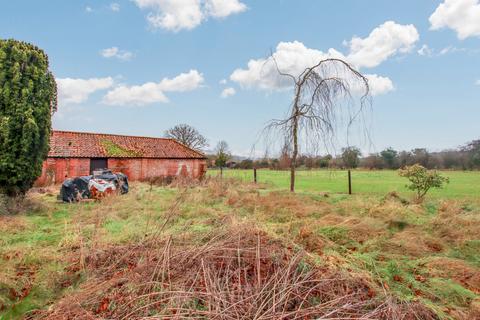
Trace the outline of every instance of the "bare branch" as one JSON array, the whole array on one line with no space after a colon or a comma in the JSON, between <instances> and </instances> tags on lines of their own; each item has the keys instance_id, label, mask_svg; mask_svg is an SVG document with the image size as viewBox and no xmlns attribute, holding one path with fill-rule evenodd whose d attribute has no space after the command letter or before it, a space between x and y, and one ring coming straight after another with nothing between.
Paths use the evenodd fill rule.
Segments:
<instances>
[{"instance_id":1,"label":"bare branch","mask_svg":"<svg viewBox=\"0 0 480 320\"><path fill-rule=\"evenodd\" d=\"M169 138L174 139L188 147L198 151L200 151L208 146L207 139L196 130L196 129L189 125L185 124L179 124L165 132L165 137Z\"/></svg>"},{"instance_id":2,"label":"bare branch","mask_svg":"<svg viewBox=\"0 0 480 320\"><path fill-rule=\"evenodd\" d=\"M336 128L340 118L347 115L347 136L351 126L362 116L365 105L370 102L370 88L367 78L345 61L334 58L322 60L315 65L307 68L296 78L294 75L282 72L273 54L271 58L274 62L279 74L291 78L295 82L293 102L285 119L275 119L269 122L264 129L264 133L268 134L277 133L277 139L280 138L288 144L284 148L288 147L291 152L292 159L291 164L291 191L294 191L296 162L299 151L300 140L303 136L304 142L314 144L323 143L336 136ZM359 106L356 110L353 106L353 102L359 96Z\"/></svg>"},{"instance_id":3,"label":"bare branch","mask_svg":"<svg viewBox=\"0 0 480 320\"><path fill-rule=\"evenodd\" d=\"M276 59L272 53L270 58L273 60L278 73L283 76L284 76L288 77L292 79L294 83L297 83L297 79L292 75L281 71L279 67Z\"/></svg>"}]
</instances>

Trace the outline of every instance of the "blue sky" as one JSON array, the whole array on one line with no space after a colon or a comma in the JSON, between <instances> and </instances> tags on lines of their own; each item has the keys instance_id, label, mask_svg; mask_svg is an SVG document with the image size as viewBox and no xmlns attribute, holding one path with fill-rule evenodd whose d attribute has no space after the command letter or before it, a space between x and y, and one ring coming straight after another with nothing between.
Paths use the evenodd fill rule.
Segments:
<instances>
[{"instance_id":1,"label":"blue sky","mask_svg":"<svg viewBox=\"0 0 480 320\"><path fill-rule=\"evenodd\" d=\"M47 0L3 1L0 5L0 37L17 39L35 43L49 54L51 68L58 80L60 92L59 112L54 116L54 129L154 136L162 136L165 130L178 123L190 123L207 137L212 147L220 140L226 140L235 154L248 155L265 123L284 114L290 104L291 94L284 82L267 67L259 71L258 67L273 52L282 66L294 73L310 61L331 56L339 56L354 64L362 73L370 75L374 92L372 109L369 113L372 143L359 145L365 152L378 151L389 146L399 149L426 147L432 150L456 147L470 140L480 138L480 0L368 0L147 0L83 1ZM344 146L341 138L337 149Z\"/></svg>"}]
</instances>

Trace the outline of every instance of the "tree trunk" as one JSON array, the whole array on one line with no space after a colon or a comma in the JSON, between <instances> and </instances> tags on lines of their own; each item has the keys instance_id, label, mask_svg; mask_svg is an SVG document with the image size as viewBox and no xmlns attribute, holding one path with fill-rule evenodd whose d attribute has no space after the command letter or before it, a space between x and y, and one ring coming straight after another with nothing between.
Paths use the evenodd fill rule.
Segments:
<instances>
[{"instance_id":1,"label":"tree trunk","mask_svg":"<svg viewBox=\"0 0 480 320\"><path fill-rule=\"evenodd\" d=\"M292 129L292 136L293 148L291 165L290 190L291 192L295 192L295 173L297 160L298 150L298 128L299 122L298 124L299 118L299 105L298 107L301 92L301 88L303 83L296 85L296 89L295 98L293 106Z\"/></svg>"},{"instance_id":2,"label":"tree trunk","mask_svg":"<svg viewBox=\"0 0 480 320\"><path fill-rule=\"evenodd\" d=\"M291 170L290 179L290 191L293 192L295 191L295 169L292 163L291 167L290 172Z\"/></svg>"},{"instance_id":3,"label":"tree trunk","mask_svg":"<svg viewBox=\"0 0 480 320\"><path fill-rule=\"evenodd\" d=\"M297 160L298 150L298 123L297 108L294 109L296 109L295 113L296 113L295 117L293 119L294 122L292 132L293 148L291 165L290 190L291 192L295 192L295 173Z\"/></svg>"}]
</instances>

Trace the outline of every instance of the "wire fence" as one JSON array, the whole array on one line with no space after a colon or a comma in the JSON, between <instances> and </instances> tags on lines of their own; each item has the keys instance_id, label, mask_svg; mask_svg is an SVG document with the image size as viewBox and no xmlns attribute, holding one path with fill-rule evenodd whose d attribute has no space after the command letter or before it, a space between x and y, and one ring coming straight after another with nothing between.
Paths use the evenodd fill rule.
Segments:
<instances>
[{"instance_id":1,"label":"wire fence","mask_svg":"<svg viewBox=\"0 0 480 320\"><path fill-rule=\"evenodd\" d=\"M408 196L412 194L411 191L406 188L407 180L399 176L397 171L393 170L351 170L350 188L349 185L349 170L314 169L316 170L296 170L296 191L317 192L348 194L350 189L353 194L366 194L385 195L390 192L398 192ZM429 194L433 196L445 198L454 198L458 197L462 198L477 197L480 193L480 172L476 171L443 171L442 174L450 178L450 183L443 188L432 190ZM289 190L290 184L290 171L284 170L256 169L257 175L256 179L259 184L264 184L270 189ZM224 168L222 175L226 178L234 178L249 183L254 182L254 169L232 169ZM208 169L208 175L213 176L220 176L220 169Z\"/></svg>"}]
</instances>

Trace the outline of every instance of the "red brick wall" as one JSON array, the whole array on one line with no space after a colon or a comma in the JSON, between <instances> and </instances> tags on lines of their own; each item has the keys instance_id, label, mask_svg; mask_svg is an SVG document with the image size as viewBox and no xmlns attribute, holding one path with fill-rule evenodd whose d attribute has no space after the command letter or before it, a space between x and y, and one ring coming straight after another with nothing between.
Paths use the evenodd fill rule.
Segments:
<instances>
[{"instance_id":1,"label":"red brick wall","mask_svg":"<svg viewBox=\"0 0 480 320\"><path fill-rule=\"evenodd\" d=\"M185 175L194 178L198 178L204 175L206 168L206 161L198 159L190 159L186 160L176 159L171 160L167 159L130 159L112 158L108 160L108 166L111 170L124 173L128 176L130 180L145 180L153 177Z\"/></svg>"},{"instance_id":2,"label":"red brick wall","mask_svg":"<svg viewBox=\"0 0 480 320\"><path fill-rule=\"evenodd\" d=\"M42 173L41 177L37 180L36 185L46 185L58 183L62 183L66 178L80 176L88 175L90 168L90 159L80 158L48 158L43 164Z\"/></svg>"},{"instance_id":3,"label":"red brick wall","mask_svg":"<svg viewBox=\"0 0 480 320\"><path fill-rule=\"evenodd\" d=\"M125 173L131 181L140 180L145 180L154 177L184 175L194 178L200 178L205 174L206 168L206 161L199 159L149 159L137 158L133 159L111 158L108 161L108 166L112 171ZM90 159L86 158L48 158L44 163L41 177L37 180L36 185L46 185L50 184L61 183L67 178L89 175L90 165Z\"/></svg>"}]
</instances>

